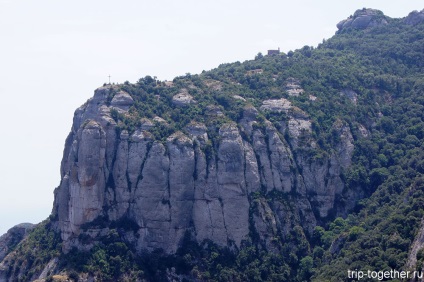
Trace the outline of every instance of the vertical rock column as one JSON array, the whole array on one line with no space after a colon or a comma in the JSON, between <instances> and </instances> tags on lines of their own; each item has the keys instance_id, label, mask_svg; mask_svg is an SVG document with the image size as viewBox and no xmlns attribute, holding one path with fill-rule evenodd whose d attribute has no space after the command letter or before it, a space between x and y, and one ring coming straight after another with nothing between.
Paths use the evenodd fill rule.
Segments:
<instances>
[{"instance_id":1,"label":"vertical rock column","mask_svg":"<svg viewBox=\"0 0 424 282\"><path fill-rule=\"evenodd\" d=\"M218 162L217 177L219 188L221 201L227 234L229 239L235 242L237 246L240 246L241 241L247 237L249 230L249 203L246 189L246 185L244 175L245 162L243 142L237 127L235 124L225 124L220 128L219 133L222 139L218 151Z\"/></svg>"},{"instance_id":2,"label":"vertical rock column","mask_svg":"<svg viewBox=\"0 0 424 282\"><path fill-rule=\"evenodd\" d=\"M154 141L145 161L142 173L142 178L139 182L134 193L133 205L131 208L131 215L136 221L140 228L138 232L140 236L137 244L140 249L154 250L156 248L160 248L167 249L169 240L169 232L171 224L171 218L169 202L169 191L168 187L169 167L169 159L166 153L166 149L162 143Z\"/></svg>"},{"instance_id":3,"label":"vertical rock column","mask_svg":"<svg viewBox=\"0 0 424 282\"><path fill-rule=\"evenodd\" d=\"M194 196L194 184L195 162L193 144L191 139L179 132L177 132L169 137L167 141L167 145L169 153L170 162L169 173L169 200L171 221L170 236L169 240L170 246L170 250L176 251L185 233L191 227Z\"/></svg>"},{"instance_id":4,"label":"vertical rock column","mask_svg":"<svg viewBox=\"0 0 424 282\"><path fill-rule=\"evenodd\" d=\"M99 124L92 120L90 120L78 130L78 138L74 141L69 158L76 160L71 165L69 174L66 175L62 181L60 189L62 193L62 198L68 198L66 202L67 209L62 209L62 213L59 212L59 219L62 223L63 227L62 232L62 238L66 241L71 234L78 235L80 227L84 223L92 221L101 214L103 206L105 181L104 176L105 149L106 145L105 133ZM68 214L63 214L64 210Z\"/></svg>"}]
</instances>

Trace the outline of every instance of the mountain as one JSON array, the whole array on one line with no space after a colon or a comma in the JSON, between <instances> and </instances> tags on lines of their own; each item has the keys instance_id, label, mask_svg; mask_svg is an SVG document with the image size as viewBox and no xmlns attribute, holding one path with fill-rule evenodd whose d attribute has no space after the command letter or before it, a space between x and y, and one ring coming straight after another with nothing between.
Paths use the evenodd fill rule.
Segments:
<instances>
[{"instance_id":1,"label":"mountain","mask_svg":"<svg viewBox=\"0 0 424 282\"><path fill-rule=\"evenodd\" d=\"M0 237L0 261L2 261L10 251L12 249L16 247L24 238L29 232L33 227L35 225L28 223L22 223L24 224L19 224L15 226L8 230L8 232Z\"/></svg>"},{"instance_id":2,"label":"mountain","mask_svg":"<svg viewBox=\"0 0 424 282\"><path fill-rule=\"evenodd\" d=\"M61 167L61 181L55 192L53 211L49 218L32 229L27 236L21 236L6 250L0 264L0 281L62 281L69 279L76 281L244 281L349 281L347 270L358 269L382 271L393 269L420 269L423 261L424 150L424 76L424 11L415 11L401 19L393 19L374 9L361 9L337 25L338 33L315 48L306 46L295 51L265 56L258 54L254 60L221 65L216 69L196 75L187 74L165 82L148 75L133 84L105 85L95 90L94 96L75 111L72 129L66 141Z\"/></svg>"}]
</instances>

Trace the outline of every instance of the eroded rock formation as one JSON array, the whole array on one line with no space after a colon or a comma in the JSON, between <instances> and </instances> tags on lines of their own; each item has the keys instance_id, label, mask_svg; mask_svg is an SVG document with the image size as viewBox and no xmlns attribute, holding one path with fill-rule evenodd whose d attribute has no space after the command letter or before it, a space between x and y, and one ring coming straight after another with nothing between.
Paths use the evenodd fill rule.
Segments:
<instances>
[{"instance_id":1,"label":"eroded rock formation","mask_svg":"<svg viewBox=\"0 0 424 282\"><path fill-rule=\"evenodd\" d=\"M132 132L117 130L117 122L112 118L111 111L116 110L123 114L128 114L134 98L122 91L114 91L113 87L103 87L96 90L93 98L75 112L73 128L66 142L61 170L62 182L55 192L54 214L57 228L61 233L64 251L68 251L73 247L89 249L97 238L106 232L111 224L123 221L131 222L132 227L122 236L140 251L150 251L160 248L170 253L176 252L187 231L200 242L209 239L221 246L239 246L243 240L248 239L251 228L256 229L265 245L272 246L270 238L280 230L284 235L300 222L306 232L311 232L318 221L336 212L335 199L343 193L344 185L340 177L341 171L349 167L353 149L353 139L348 126L339 120L333 127L339 132L341 142L331 156L318 159L310 159L317 145L311 136L311 123L307 114L284 99L263 101L262 111L285 112L290 119L282 121L278 129L269 121L260 121L258 115L259 111L252 106L246 106L240 123L224 123L218 131L219 140L212 151L207 128L203 123L193 122L182 131L175 132L163 142L154 139L149 131L156 126L147 119L142 119L141 126ZM263 196L275 192L288 199L285 203Z\"/></svg>"},{"instance_id":2,"label":"eroded rock formation","mask_svg":"<svg viewBox=\"0 0 424 282\"><path fill-rule=\"evenodd\" d=\"M343 30L347 28L360 29L365 29L371 27L379 26L388 24L388 20L389 18L384 15L381 11L374 9L369 9L363 8L365 9L357 10L354 15L338 23L337 27L339 31Z\"/></svg>"}]
</instances>

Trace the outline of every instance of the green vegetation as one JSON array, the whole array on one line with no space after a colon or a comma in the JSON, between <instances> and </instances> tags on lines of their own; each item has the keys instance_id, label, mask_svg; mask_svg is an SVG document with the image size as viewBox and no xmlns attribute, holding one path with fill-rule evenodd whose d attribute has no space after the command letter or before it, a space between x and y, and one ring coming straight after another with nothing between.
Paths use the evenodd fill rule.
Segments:
<instances>
[{"instance_id":1,"label":"green vegetation","mask_svg":"<svg viewBox=\"0 0 424 282\"><path fill-rule=\"evenodd\" d=\"M23 275L19 277L18 282L30 281L34 274L38 274L42 271L47 263L52 259L59 256L61 252L60 235L53 231L50 221L46 220L33 229L28 236L22 243L18 245L14 251L14 255L5 259L4 263L11 266L9 269L9 276L13 273L23 273Z\"/></svg>"}]
</instances>

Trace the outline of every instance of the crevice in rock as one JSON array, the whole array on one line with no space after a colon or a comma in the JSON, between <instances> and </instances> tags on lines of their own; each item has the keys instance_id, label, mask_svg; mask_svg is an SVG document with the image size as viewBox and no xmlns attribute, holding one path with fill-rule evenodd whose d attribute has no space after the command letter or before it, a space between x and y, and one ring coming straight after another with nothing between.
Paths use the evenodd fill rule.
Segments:
<instances>
[{"instance_id":1,"label":"crevice in rock","mask_svg":"<svg viewBox=\"0 0 424 282\"><path fill-rule=\"evenodd\" d=\"M138 175L138 176L136 183L135 188L136 190L138 186L141 180L142 182L143 178L143 172L144 166L148 157L148 156L150 152L151 147L152 149L152 142L148 142L146 145L146 154L145 154L141 164L140 169Z\"/></svg>"},{"instance_id":2,"label":"crevice in rock","mask_svg":"<svg viewBox=\"0 0 424 282\"><path fill-rule=\"evenodd\" d=\"M170 223L172 221L171 202L171 188L170 181L171 163L171 159L169 149L168 151L167 146L163 146L166 148L165 155L168 159L168 161L169 163L166 178L167 176L166 184L167 182L167 190L168 196L167 194L169 213L169 219Z\"/></svg>"},{"instance_id":3,"label":"crevice in rock","mask_svg":"<svg viewBox=\"0 0 424 282\"><path fill-rule=\"evenodd\" d=\"M227 241L229 239L227 226L226 225L225 215L224 210L224 206L223 201L221 197L218 198L218 199L220 203L223 220L223 225L224 223L225 232L227 237Z\"/></svg>"}]
</instances>

